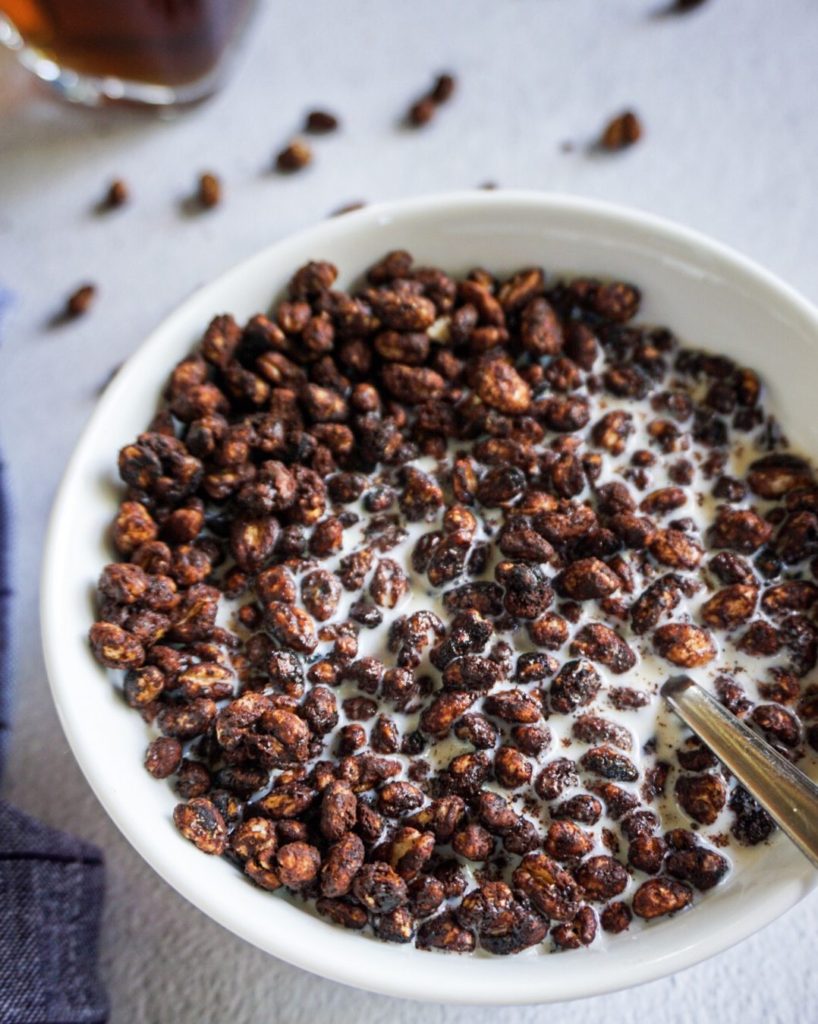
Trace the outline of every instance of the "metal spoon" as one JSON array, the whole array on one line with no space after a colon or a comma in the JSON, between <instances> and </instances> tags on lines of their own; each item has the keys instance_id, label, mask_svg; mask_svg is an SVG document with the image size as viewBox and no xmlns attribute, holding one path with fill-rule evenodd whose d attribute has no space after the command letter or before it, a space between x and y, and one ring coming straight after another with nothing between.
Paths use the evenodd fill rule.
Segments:
<instances>
[{"instance_id":1,"label":"metal spoon","mask_svg":"<svg viewBox=\"0 0 818 1024\"><path fill-rule=\"evenodd\" d=\"M818 867L818 787L802 772L718 702L714 697L687 676L672 677L662 686L661 693L674 711L706 744L768 813L817 869Z\"/></svg>"}]
</instances>

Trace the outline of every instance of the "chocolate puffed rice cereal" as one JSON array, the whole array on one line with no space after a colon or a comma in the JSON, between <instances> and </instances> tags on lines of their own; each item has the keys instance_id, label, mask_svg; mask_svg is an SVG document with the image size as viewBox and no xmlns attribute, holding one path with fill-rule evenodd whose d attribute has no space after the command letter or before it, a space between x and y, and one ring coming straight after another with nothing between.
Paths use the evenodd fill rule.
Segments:
<instances>
[{"instance_id":1,"label":"chocolate puffed rice cereal","mask_svg":"<svg viewBox=\"0 0 818 1024\"><path fill-rule=\"evenodd\" d=\"M818 698L808 676L818 660L818 491L811 462L789 449L767 411L759 377L730 360L682 347L670 331L637 323L641 292L628 282L552 278L533 266L504 279L481 267L458 279L399 250L372 265L355 291L342 290L334 264L316 260L298 269L275 307L241 325L226 313L213 318L196 350L171 372L158 416L118 456L123 489L111 533L115 561L102 570L89 646L101 665L121 675L121 695L146 723L146 771L170 782L181 799L172 817L180 834L208 854L227 856L260 890L288 890L328 921L389 941L456 953L577 950L684 910L741 867L742 847L767 841L775 825L703 745L661 710L657 688L678 666L693 672L723 703L792 759L814 758L818 745ZM455 81L443 74L411 116L422 124L452 93ZM607 128L609 149L635 142L639 129L623 119ZM309 161L295 144L278 157L281 170L296 170ZM310 130L331 130L331 115L314 111Z\"/></svg>"}]
</instances>

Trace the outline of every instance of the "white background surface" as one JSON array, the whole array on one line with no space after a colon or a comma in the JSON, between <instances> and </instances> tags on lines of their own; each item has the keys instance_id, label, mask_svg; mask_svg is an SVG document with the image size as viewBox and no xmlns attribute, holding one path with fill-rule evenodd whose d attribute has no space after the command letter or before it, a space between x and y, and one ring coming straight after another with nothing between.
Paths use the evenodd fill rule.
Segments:
<instances>
[{"instance_id":1,"label":"white background surface","mask_svg":"<svg viewBox=\"0 0 818 1024\"><path fill-rule=\"evenodd\" d=\"M107 854L109 891L102 940L102 971L111 996L115 1024L209 1021L358 1024L423 1019L433 1024L497 1024L623 1022L751 1024L810 1021L815 1003L814 952L818 897L741 946L680 976L613 996L550 1008L494 1010L430 1007L352 992L275 962L219 929L177 897L132 853L104 816L71 759L50 705L37 638L37 579L46 517L62 467L110 370L191 290L248 254L353 199L382 199L476 185L491 178L503 185L575 192L638 205L704 230L757 258L818 302L817 105L818 6L811 0L712 0L685 18L656 18L657 0L419 0L410 2L266 2L230 84L214 101L170 124L132 115L94 114L58 106L6 57L0 58L0 284L17 295L0 346L0 448L8 466L14 511L16 714L3 794L31 813L101 844ZM316 161L304 174L285 179L269 173L271 159L313 104L335 108L345 121L342 134L315 141ZM396 124L407 103L443 68L453 68L462 83L456 100L421 134L400 130ZM584 149L606 118L626 105L636 108L645 122L645 142L620 156L589 156ZM213 168L225 181L226 203L211 213L187 217L179 209L198 171ZM71 290L86 279L99 284L99 300L88 318L55 331L46 325ZM127 178L133 193L132 205L101 218L91 211L112 176ZM571 154L560 151L565 139L577 143Z\"/></svg>"}]
</instances>

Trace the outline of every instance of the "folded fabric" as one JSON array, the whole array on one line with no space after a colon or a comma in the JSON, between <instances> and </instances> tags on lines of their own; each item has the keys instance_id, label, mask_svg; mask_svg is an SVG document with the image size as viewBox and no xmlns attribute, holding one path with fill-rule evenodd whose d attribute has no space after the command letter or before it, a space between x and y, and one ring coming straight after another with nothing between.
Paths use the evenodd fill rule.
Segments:
<instances>
[{"instance_id":1,"label":"folded fabric","mask_svg":"<svg viewBox=\"0 0 818 1024\"><path fill-rule=\"evenodd\" d=\"M0 1023L5 1024L102 1024L107 1018L107 998L97 976L98 931L104 884L104 869L100 852L95 847L30 819L4 802L0 802Z\"/></svg>"},{"instance_id":2,"label":"folded fabric","mask_svg":"<svg viewBox=\"0 0 818 1024\"><path fill-rule=\"evenodd\" d=\"M10 580L11 576L8 558L10 543L10 527L9 510L4 483L4 465L0 458L0 777L2 777L10 714L11 688L9 676L10 670L10 652L9 615L11 595ZM3 339L3 328L8 313L14 304L14 294L0 284L0 343Z\"/></svg>"},{"instance_id":3,"label":"folded fabric","mask_svg":"<svg viewBox=\"0 0 818 1024\"><path fill-rule=\"evenodd\" d=\"M2 777L5 750L9 721L10 693L9 671L10 653L9 620L9 609L11 594L8 556L10 529L7 500L4 485L4 466L0 459L0 777ZM0 284L0 341L2 341L2 330L5 316L13 304L13 295Z\"/></svg>"},{"instance_id":4,"label":"folded fabric","mask_svg":"<svg viewBox=\"0 0 818 1024\"><path fill-rule=\"evenodd\" d=\"M97 947L104 882L103 857L95 847L35 821L0 800L0 1024L102 1024L107 1018L107 1000L97 975ZM8 560L9 528L2 462L0 462L0 772L8 734L10 703L10 647L8 610L12 593ZM0 286L0 321L10 296Z\"/></svg>"},{"instance_id":5,"label":"folded fabric","mask_svg":"<svg viewBox=\"0 0 818 1024\"><path fill-rule=\"evenodd\" d=\"M3 486L4 466L0 460L0 777L2 777L7 736L9 726L10 686L8 678L10 657L9 608L11 593L7 560L8 556L8 541L9 533L6 500Z\"/></svg>"}]
</instances>

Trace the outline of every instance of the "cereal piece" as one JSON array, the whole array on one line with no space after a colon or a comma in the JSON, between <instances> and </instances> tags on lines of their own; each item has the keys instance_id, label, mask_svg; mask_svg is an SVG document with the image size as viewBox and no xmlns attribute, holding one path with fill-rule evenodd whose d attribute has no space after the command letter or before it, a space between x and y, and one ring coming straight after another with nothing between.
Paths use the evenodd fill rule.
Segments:
<instances>
[{"instance_id":1,"label":"cereal piece","mask_svg":"<svg viewBox=\"0 0 818 1024\"><path fill-rule=\"evenodd\" d=\"M703 556L703 548L680 530L672 529L658 530L648 542L647 546L649 551L658 562L674 569L688 570L695 569L699 564Z\"/></svg>"},{"instance_id":2,"label":"cereal piece","mask_svg":"<svg viewBox=\"0 0 818 1024\"><path fill-rule=\"evenodd\" d=\"M227 830L223 817L211 801L203 798L195 798L186 803L176 805L173 816L174 822L178 830L204 853L219 855L224 852L227 844Z\"/></svg>"},{"instance_id":3,"label":"cereal piece","mask_svg":"<svg viewBox=\"0 0 818 1024\"><path fill-rule=\"evenodd\" d=\"M258 807L266 815L275 820L296 818L312 805L317 795L315 791L307 786L296 783L276 787L258 801Z\"/></svg>"},{"instance_id":4,"label":"cereal piece","mask_svg":"<svg viewBox=\"0 0 818 1024\"><path fill-rule=\"evenodd\" d=\"M575 719L572 729L572 735L581 742L590 743L597 743L602 742L609 743L618 748L627 751L632 749L633 743L631 734L625 727L596 715L584 714Z\"/></svg>"},{"instance_id":5,"label":"cereal piece","mask_svg":"<svg viewBox=\"0 0 818 1024\"><path fill-rule=\"evenodd\" d=\"M762 596L761 605L763 611L772 616L785 615L790 612L802 612L810 610L818 599L818 585L809 580L802 580L788 580L765 589Z\"/></svg>"},{"instance_id":6,"label":"cereal piece","mask_svg":"<svg viewBox=\"0 0 818 1024\"><path fill-rule=\"evenodd\" d=\"M452 74L448 73L442 73L437 77L430 93L430 98L437 104L442 104L448 101L456 90L456 80Z\"/></svg>"},{"instance_id":7,"label":"cereal piece","mask_svg":"<svg viewBox=\"0 0 818 1024\"><path fill-rule=\"evenodd\" d=\"M617 687L611 689L608 694L608 698L613 706L620 711L637 709L645 706L650 703L650 697L646 692L627 687Z\"/></svg>"},{"instance_id":8,"label":"cereal piece","mask_svg":"<svg viewBox=\"0 0 818 1024\"><path fill-rule=\"evenodd\" d=\"M710 543L716 547L726 548L745 554L750 554L756 551L766 543L772 535L772 526L751 509L733 509L722 506L710 531Z\"/></svg>"},{"instance_id":9,"label":"cereal piece","mask_svg":"<svg viewBox=\"0 0 818 1024\"><path fill-rule=\"evenodd\" d=\"M476 389L478 395L486 404L502 412L514 415L524 413L529 407L531 400L530 387L510 364L501 359L493 359L484 363L477 376Z\"/></svg>"},{"instance_id":10,"label":"cereal piece","mask_svg":"<svg viewBox=\"0 0 818 1024\"><path fill-rule=\"evenodd\" d=\"M335 923L351 929L358 930L363 929L369 920L365 908L341 899L334 899L323 897L316 901L316 910L323 916L327 917Z\"/></svg>"},{"instance_id":11,"label":"cereal piece","mask_svg":"<svg viewBox=\"0 0 818 1024\"><path fill-rule=\"evenodd\" d=\"M77 288L69 297L66 302L65 313L66 317L73 319L85 315L90 309L97 295L97 287L93 284L86 284Z\"/></svg>"},{"instance_id":12,"label":"cereal piece","mask_svg":"<svg viewBox=\"0 0 818 1024\"><path fill-rule=\"evenodd\" d=\"M558 921L567 921L573 919L579 909L581 891L571 875L545 854L530 854L524 857L520 865L513 873L514 887L529 899L536 910L545 916Z\"/></svg>"},{"instance_id":13,"label":"cereal piece","mask_svg":"<svg viewBox=\"0 0 818 1024\"><path fill-rule=\"evenodd\" d=\"M635 782L639 776L639 771L631 760L608 745L602 745L593 748L586 752L580 759L580 765L586 770L604 778L617 781Z\"/></svg>"},{"instance_id":14,"label":"cereal piece","mask_svg":"<svg viewBox=\"0 0 818 1024\"><path fill-rule=\"evenodd\" d=\"M575 763L567 758L558 758L545 766L538 776L535 782L535 790L542 799L549 800L557 799L566 787L576 785L579 781Z\"/></svg>"},{"instance_id":15,"label":"cereal piece","mask_svg":"<svg viewBox=\"0 0 818 1024\"><path fill-rule=\"evenodd\" d=\"M666 867L668 874L677 879L690 883L702 893L712 888L722 880L729 870L729 862L725 857L712 850L697 846L693 849L673 851L667 856Z\"/></svg>"},{"instance_id":16,"label":"cereal piece","mask_svg":"<svg viewBox=\"0 0 818 1024\"><path fill-rule=\"evenodd\" d=\"M620 578L603 562L597 558L585 558L575 562L566 569L557 580L557 589L560 594L573 600L583 601L608 597L620 587Z\"/></svg>"},{"instance_id":17,"label":"cereal piece","mask_svg":"<svg viewBox=\"0 0 818 1024\"><path fill-rule=\"evenodd\" d=\"M658 873L662 867L666 851L666 843L659 837L647 835L638 835L632 839L628 849L628 863L636 869L652 875Z\"/></svg>"},{"instance_id":18,"label":"cereal piece","mask_svg":"<svg viewBox=\"0 0 818 1024\"><path fill-rule=\"evenodd\" d=\"M606 902L621 893L627 886L629 877L625 868L615 858L605 855L599 855L588 858L580 864L575 873L576 880L580 886L585 897L596 902Z\"/></svg>"},{"instance_id":19,"label":"cereal piece","mask_svg":"<svg viewBox=\"0 0 818 1024\"><path fill-rule=\"evenodd\" d=\"M418 930L416 944L419 949L440 949L445 951L459 953L472 952L476 945L474 934L470 931L458 925L452 914L448 912L444 913L423 923Z\"/></svg>"},{"instance_id":20,"label":"cereal piece","mask_svg":"<svg viewBox=\"0 0 818 1024\"><path fill-rule=\"evenodd\" d=\"M551 934L557 947L565 949L574 949L590 945L595 939L597 928L597 921L596 916L592 908L585 906L580 909L572 921L561 924L552 929Z\"/></svg>"},{"instance_id":21,"label":"cereal piece","mask_svg":"<svg viewBox=\"0 0 818 1024\"><path fill-rule=\"evenodd\" d=\"M107 209L114 209L127 204L130 198L130 191L126 182L121 179L114 179L109 185L106 191L102 206Z\"/></svg>"},{"instance_id":22,"label":"cereal piece","mask_svg":"<svg viewBox=\"0 0 818 1024\"><path fill-rule=\"evenodd\" d=\"M310 653L315 649L317 642L313 621L307 613L300 609L281 602L274 602L265 609L265 618L273 635L286 648L299 652Z\"/></svg>"},{"instance_id":23,"label":"cereal piece","mask_svg":"<svg viewBox=\"0 0 818 1024\"><path fill-rule=\"evenodd\" d=\"M742 843L746 845L756 845L766 840L776 828L775 824L767 813L743 787L737 785L731 793L729 801L729 808L735 815L735 821L731 829L734 836Z\"/></svg>"},{"instance_id":24,"label":"cereal piece","mask_svg":"<svg viewBox=\"0 0 818 1024\"><path fill-rule=\"evenodd\" d=\"M690 887L683 883L669 878L662 877L649 879L641 885L635 894L632 902L634 914L644 919L650 920L660 916L671 914L683 909L691 903L693 895Z\"/></svg>"},{"instance_id":25,"label":"cereal piece","mask_svg":"<svg viewBox=\"0 0 818 1024\"><path fill-rule=\"evenodd\" d=\"M486 697L484 701L484 708L488 714L510 722L519 723L533 723L539 721L542 716L542 709L540 704L534 699L515 689L496 693Z\"/></svg>"},{"instance_id":26,"label":"cereal piece","mask_svg":"<svg viewBox=\"0 0 818 1024\"><path fill-rule=\"evenodd\" d=\"M145 662L145 652L143 646L128 631L113 623L105 622L96 622L89 632L90 644L95 657L105 667L122 669L137 668Z\"/></svg>"},{"instance_id":27,"label":"cereal piece","mask_svg":"<svg viewBox=\"0 0 818 1024\"><path fill-rule=\"evenodd\" d=\"M800 728L797 718L792 712L773 704L759 704L752 710L751 719L769 738L787 747L792 748L797 746L800 740Z\"/></svg>"},{"instance_id":28,"label":"cereal piece","mask_svg":"<svg viewBox=\"0 0 818 1024\"><path fill-rule=\"evenodd\" d=\"M158 737L151 742L146 752L144 764L146 769L154 778L161 779L166 778L174 773L180 765L182 760L182 748L178 739L170 737Z\"/></svg>"},{"instance_id":29,"label":"cereal piece","mask_svg":"<svg viewBox=\"0 0 818 1024\"><path fill-rule=\"evenodd\" d=\"M602 912L600 916L600 922L604 930L612 934L618 934L627 930L632 919L632 914L630 909L626 903L616 901L609 904Z\"/></svg>"},{"instance_id":30,"label":"cereal piece","mask_svg":"<svg viewBox=\"0 0 818 1024\"><path fill-rule=\"evenodd\" d=\"M219 178L211 172L204 172L199 177L197 187L197 199L201 207L205 209L210 209L216 206L221 202L222 196L222 186Z\"/></svg>"},{"instance_id":31,"label":"cereal piece","mask_svg":"<svg viewBox=\"0 0 818 1024\"><path fill-rule=\"evenodd\" d=\"M357 875L353 884L353 892L356 899L368 910L374 913L387 913L406 904L408 896L405 883L387 863L379 862L364 865Z\"/></svg>"},{"instance_id":32,"label":"cereal piece","mask_svg":"<svg viewBox=\"0 0 818 1024\"><path fill-rule=\"evenodd\" d=\"M380 559L377 564L376 569L369 586L370 593L377 604L382 607L393 609L407 593L409 588L409 582L404 572L398 564L392 559Z\"/></svg>"},{"instance_id":33,"label":"cereal piece","mask_svg":"<svg viewBox=\"0 0 818 1024\"><path fill-rule=\"evenodd\" d=\"M653 644L658 653L673 664L685 668L699 667L710 662L716 655L716 648L708 632L700 627L688 624L675 623L659 627L653 634Z\"/></svg>"},{"instance_id":34,"label":"cereal piece","mask_svg":"<svg viewBox=\"0 0 818 1024\"><path fill-rule=\"evenodd\" d=\"M434 116L436 109L436 105L433 99L427 96L422 98L411 105L407 117L409 124L415 127L420 127L428 123Z\"/></svg>"},{"instance_id":35,"label":"cereal piece","mask_svg":"<svg viewBox=\"0 0 818 1024\"><path fill-rule=\"evenodd\" d=\"M522 619L536 619L546 610L553 600L553 592L540 566L517 562L503 561L495 565L495 578L504 588L504 607L509 614Z\"/></svg>"},{"instance_id":36,"label":"cereal piece","mask_svg":"<svg viewBox=\"0 0 818 1024\"><path fill-rule=\"evenodd\" d=\"M443 673L443 685L448 690L459 691L488 690L503 679L503 668L491 659L476 655L463 655L450 662L446 667Z\"/></svg>"},{"instance_id":37,"label":"cereal piece","mask_svg":"<svg viewBox=\"0 0 818 1024\"><path fill-rule=\"evenodd\" d=\"M230 844L231 849L240 859L245 860L257 855L260 851L270 849L274 852L277 842L274 826L271 822L263 818L250 818L239 825L231 835Z\"/></svg>"},{"instance_id":38,"label":"cereal piece","mask_svg":"<svg viewBox=\"0 0 818 1024\"><path fill-rule=\"evenodd\" d=\"M668 13L675 14L684 14L699 8L707 0L672 0L672 2L667 8Z\"/></svg>"},{"instance_id":39,"label":"cereal piece","mask_svg":"<svg viewBox=\"0 0 818 1024\"><path fill-rule=\"evenodd\" d=\"M485 861L490 857L494 847L494 841L488 831L477 824L470 824L460 831L456 832L452 839L452 849L467 860L476 861Z\"/></svg>"},{"instance_id":40,"label":"cereal piece","mask_svg":"<svg viewBox=\"0 0 818 1024\"><path fill-rule=\"evenodd\" d=\"M675 795L683 809L697 822L707 825L713 824L726 803L727 793L724 783L715 775L704 773L699 775L680 775L677 779L675 787Z\"/></svg>"},{"instance_id":41,"label":"cereal piece","mask_svg":"<svg viewBox=\"0 0 818 1024\"><path fill-rule=\"evenodd\" d=\"M304 131L315 134L325 134L333 132L337 130L339 126L339 121L337 117L328 111L317 109L309 112L305 118Z\"/></svg>"},{"instance_id":42,"label":"cereal piece","mask_svg":"<svg viewBox=\"0 0 818 1024\"><path fill-rule=\"evenodd\" d=\"M603 664L616 674L621 674L630 670L636 664L636 656L628 645L616 631L601 623L589 623L580 630L571 643L570 651L572 655L584 657Z\"/></svg>"},{"instance_id":43,"label":"cereal piece","mask_svg":"<svg viewBox=\"0 0 818 1024\"><path fill-rule=\"evenodd\" d=\"M545 852L558 861L568 861L580 858L592 850L594 843L590 835L569 821L554 821L549 827L544 843Z\"/></svg>"},{"instance_id":44,"label":"cereal piece","mask_svg":"<svg viewBox=\"0 0 818 1024\"><path fill-rule=\"evenodd\" d=\"M325 570L314 570L303 578L301 585L301 597L306 609L317 621L322 622L331 619L337 609L342 592L341 583L335 575Z\"/></svg>"},{"instance_id":45,"label":"cereal piece","mask_svg":"<svg viewBox=\"0 0 818 1024\"><path fill-rule=\"evenodd\" d=\"M321 865L321 858L318 850L306 842L292 842L280 847L277 852L276 859L278 874L282 884L292 889L297 890L309 885L317 876Z\"/></svg>"},{"instance_id":46,"label":"cereal piece","mask_svg":"<svg viewBox=\"0 0 818 1024\"><path fill-rule=\"evenodd\" d=\"M520 332L523 347L535 356L558 355L564 345L563 331L559 320L552 306L542 297L534 297L525 306L522 313ZM515 301L507 294L506 305L513 305ZM536 287L540 287L540 280L536 280Z\"/></svg>"},{"instance_id":47,"label":"cereal piece","mask_svg":"<svg viewBox=\"0 0 818 1024\"><path fill-rule=\"evenodd\" d=\"M610 151L621 150L633 145L642 137L643 132L642 125L634 112L628 110L612 119L604 128L600 141L600 146L604 149Z\"/></svg>"},{"instance_id":48,"label":"cereal piece","mask_svg":"<svg viewBox=\"0 0 818 1024\"><path fill-rule=\"evenodd\" d=\"M658 624L661 618L673 611L682 599L681 579L674 574L667 574L648 586L630 609L631 625L634 632L640 635L648 632Z\"/></svg>"},{"instance_id":49,"label":"cereal piece","mask_svg":"<svg viewBox=\"0 0 818 1024\"><path fill-rule=\"evenodd\" d=\"M568 819L588 825L593 825L598 822L602 814L602 804L597 798L587 794L579 794L562 802L551 810L552 817L556 819Z\"/></svg>"},{"instance_id":50,"label":"cereal piece","mask_svg":"<svg viewBox=\"0 0 818 1024\"><path fill-rule=\"evenodd\" d=\"M312 162L312 152L308 144L302 140L296 139L279 152L275 161L277 171L284 173L293 173L303 169Z\"/></svg>"},{"instance_id":51,"label":"cereal piece","mask_svg":"<svg viewBox=\"0 0 818 1024\"><path fill-rule=\"evenodd\" d=\"M751 584L734 584L719 591L702 606L701 611L702 620L711 627L728 630L733 629L750 619L754 613L759 589ZM815 595L818 596L818 588Z\"/></svg>"},{"instance_id":52,"label":"cereal piece","mask_svg":"<svg viewBox=\"0 0 818 1024\"><path fill-rule=\"evenodd\" d=\"M476 698L476 694L462 691L454 691L440 694L424 712L421 718L420 726L423 731L438 738L443 738L448 734L454 723L469 708Z\"/></svg>"},{"instance_id":53,"label":"cereal piece","mask_svg":"<svg viewBox=\"0 0 818 1024\"><path fill-rule=\"evenodd\" d=\"M556 676L550 688L549 701L552 710L561 714L567 714L579 707L588 705L595 697L601 686L601 679L591 663L586 660L581 659L567 662Z\"/></svg>"},{"instance_id":54,"label":"cereal piece","mask_svg":"<svg viewBox=\"0 0 818 1024\"><path fill-rule=\"evenodd\" d=\"M606 414L595 424L592 430L592 439L597 446L603 448L611 454L617 456L622 454L625 450L628 437L634 432L633 418L631 414L620 409Z\"/></svg>"},{"instance_id":55,"label":"cereal piece","mask_svg":"<svg viewBox=\"0 0 818 1024\"><path fill-rule=\"evenodd\" d=\"M530 782L532 775L532 766L520 751L515 748L507 746L502 746L495 752L494 765L494 772L498 782L509 789L516 789L526 785Z\"/></svg>"},{"instance_id":56,"label":"cereal piece","mask_svg":"<svg viewBox=\"0 0 818 1024\"><path fill-rule=\"evenodd\" d=\"M362 840L351 831L342 836L328 849L321 868L320 882L323 897L335 898L346 895L350 890L354 879L363 865L365 850Z\"/></svg>"},{"instance_id":57,"label":"cereal piece","mask_svg":"<svg viewBox=\"0 0 818 1024\"><path fill-rule=\"evenodd\" d=\"M777 499L801 486L810 486L813 481L813 474L807 462L802 458L789 453L775 453L756 460L750 465L747 480L749 486L753 493L768 499Z\"/></svg>"},{"instance_id":58,"label":"cereal piece","mask_svg":"<svg viewBox=\"0 0 818 1024\"><path fill-rule=\"evenodd\" d=\"M422 805L424 799L422 791L416 786L407 782L391 782L384 785L380 790L378 796L378 810L387 817L399 817Z\"/></svg>"}]
</instances>

